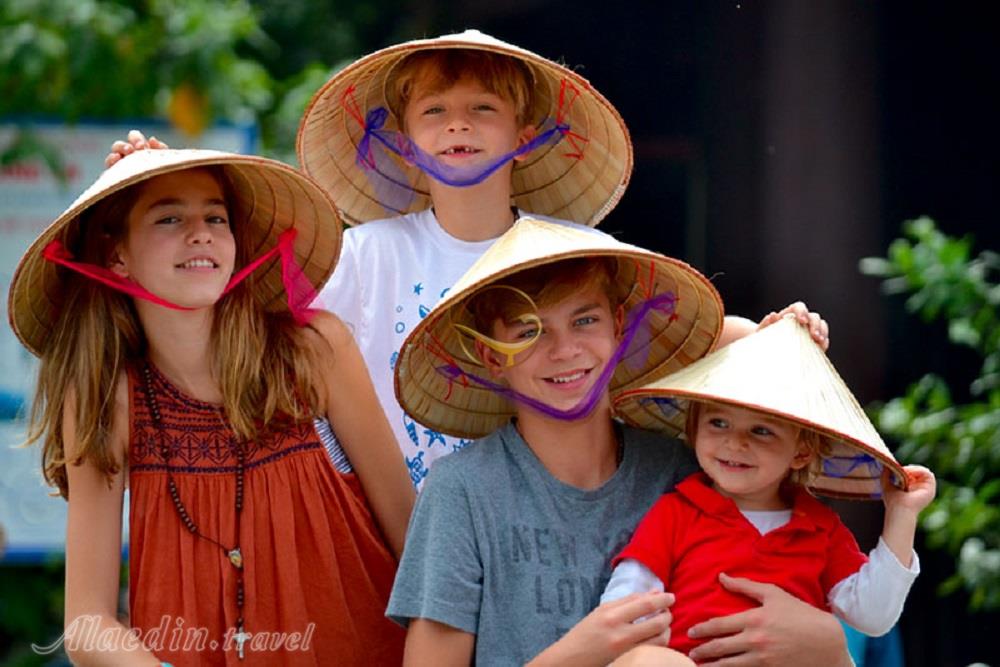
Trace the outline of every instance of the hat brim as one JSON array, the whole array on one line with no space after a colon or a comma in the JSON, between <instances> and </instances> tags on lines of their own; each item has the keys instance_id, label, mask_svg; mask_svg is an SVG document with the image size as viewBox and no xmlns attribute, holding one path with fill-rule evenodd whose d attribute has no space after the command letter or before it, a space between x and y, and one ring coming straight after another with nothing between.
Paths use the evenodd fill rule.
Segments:
<instances>
[{"instance_id":1,"label":"hat brim","mask_svg":"<svg viewBox=\"0 0 1000 667\"><path fill-rule=\"evenodd\" d=\"M385 89L390 73L404 58L419 51L438 49L475 49L520 59L533 73L536 108L542 111L535 124L556 116L562 83L567 81L579 94L563 109L565 121L576 135L583 137L581 158L571 156L576 152L563 142L542 146L515 164L512 176L513 203L522 210L594 226L615 207L627 187L633 167L633 152L628 130L615 108L585 79L569 69L526 50L475 31L407 42L372 53L337 72L314 96L303 115L297 137L297 152L302 168L329 192L349 225L426 209L431 205L426 174L392 155L395 168L406 176L407 183L399 183L396 176L378 173L377 178L390 179L413 197L408 206L392 208L380 200L369 176L356 160L358 146L364 135L364 127L344 109L344 95L354 94L362 115L375 107L389 108ZM391 116L386 129L401 130L399 121Z\"/></svg>"},{"instance_id":2,"label":"hat brim","mask_svg":"<svg viewBox=\"0 0 1000 667\"><path fill-rule=\"evenodd\" d=\"M160 175L194 168L217 166L224 171L237 208L245 218L234 223L241 224L252 256L256 256L274 247L283 231L295 227L294 253L296 262L311 285L318 291L333 272L341 249L342 229L336 210L327 194L310 179L288 165L265 158L205 150L139 150L122 159L106 171L31 244L19 263L12 278L8 298L8 313L10 325L23 345L38 357L44 353L47 339L62 304L62 286L68 271L44 259L41 252L54 240L61 240L72 253L81 215L99 202L117 192ZM267 311L287 310L279 258L275 258L258 269L255 296Z\"/></svg>"}]
</instances>

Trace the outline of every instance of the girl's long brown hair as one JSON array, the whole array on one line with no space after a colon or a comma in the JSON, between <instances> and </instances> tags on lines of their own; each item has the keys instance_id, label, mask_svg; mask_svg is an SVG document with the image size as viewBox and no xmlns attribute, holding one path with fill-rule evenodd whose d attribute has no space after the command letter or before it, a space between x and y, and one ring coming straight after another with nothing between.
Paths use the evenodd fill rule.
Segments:
<instances>
[{"instance_id":1,"label":"girl's long brown hair","mask_svg":"<svg viewBox=\"0 0 1000 667\"><path fill-rule=\"evenodd\" d=\"M80 276L64 274L59 311L41 358L38 382L29 420L27 443L42 441L42 467L45 480L68 499L66 466L90 461L109 478L120 471L122 463L111 449L111 434L114 417L116 385L127 365L144 358L148 344L131 298ZM307 340L309 328L299 328L287 313L267 313L257 298L256 277L251 275L216 304L211 341L213 372L223 396L223 409L238 438L252 440L280 414L299 420L320 413L316 335ZM107 266L116 247L125 237L127 216L143 187L141 183L106 198L86 212L75 228L69 230L64 242L81 261ZM250 260L245 234L241 234L240 224L246 215L236 204L223 168L208 168L224 189L237 249L237 267ZM75 400L74 457L66 456L64 437L64 405L71 394Z\"/></svg>"}]
</instances>

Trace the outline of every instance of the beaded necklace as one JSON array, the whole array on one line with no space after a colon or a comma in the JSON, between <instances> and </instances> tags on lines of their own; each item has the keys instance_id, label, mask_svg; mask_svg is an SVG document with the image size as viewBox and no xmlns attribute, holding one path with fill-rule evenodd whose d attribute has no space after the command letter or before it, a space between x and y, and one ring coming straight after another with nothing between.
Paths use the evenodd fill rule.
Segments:
<instances>
[{"instance_id":1,"label":"beaded necklace","mask_svg":"<svg viewBox=\"0 0 1000 667\"><path fill-rule=\"evenodd\" d=\"M233 639L235 643L239 660L244 660L244 644L251 636L245 632L243 613L244 600L243 557L239 543L243 497L243 491L245 467L245 450L242 442L234 439L231 445L237 459L235 485L235 521L236 533L234 546L228 547L217 540L201 532L189 514L180 498L178 490L169 465L170 452L165 442L159 405L152 388L152 372L148 361L142 368L143 382L147 405L153 422L159 435L158 442L160 453L167 473L168 491L180 519L190 533L218 546L236 571L237 582L236 593L236 604L238 611L238 617L235 624ZM221 423L226 426L220 410L219 418Z\"/></svg>"}]
</instances>

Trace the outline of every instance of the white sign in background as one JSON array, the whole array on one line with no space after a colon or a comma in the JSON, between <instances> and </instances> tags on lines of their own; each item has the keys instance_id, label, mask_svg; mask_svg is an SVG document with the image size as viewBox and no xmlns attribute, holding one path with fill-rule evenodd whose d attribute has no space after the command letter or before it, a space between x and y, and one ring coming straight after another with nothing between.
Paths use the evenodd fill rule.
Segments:
<instances>
[{"instance_id":1,"label":"white sign in background","mask_svg":"<svg viewBox=\"0 0 1000 667\"><path fill-rule=\"evenodd\" d=\"M112 142L125 137L129 129L136 127L165 141L173 147L199 147L249 154L255 150L256 133L253 126L218 126L207 129L197 140L182 136L158 120L128 124L79 124L72 126L34 122L25 124L44 141L59 148L69 176L69 182L63 187L39 160L0 169L0 283L3 322L7 322L7 294L12 275L21 256L33 240L94 181L104 169L103 161ZM40 451L37 446L27 449L15 448L24 437L24 422L19 420L1 420L0 425L0 523L7 535L5 562L36 561L64 549L65 501L49 495L52 490L43 485L40 468ZM0 328L0 405L19 401L29 407L33 395L37 368L35 358L22 347L7 325ZM0 121L0 149L9 145L19 126Z\"/></svg>"}]
</instances>

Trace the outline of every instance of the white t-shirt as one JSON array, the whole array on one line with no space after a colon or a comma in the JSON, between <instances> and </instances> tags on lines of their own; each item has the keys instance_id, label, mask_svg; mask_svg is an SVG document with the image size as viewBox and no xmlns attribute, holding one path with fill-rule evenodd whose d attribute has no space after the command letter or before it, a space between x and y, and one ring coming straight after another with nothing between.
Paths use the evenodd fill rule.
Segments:
<instances>
[{"instance_id":1,"label":"white t-shirt","mask_svg":"<svg viewBox=\"0 0 1000 667\"><path fill-rule=\"evenodd\" d=\"M396 217L368 222L346 230L341 257L333 275L318 297L316 305L336 313L352 331L368 367L376 392L399 442L414 485L419 487L433 461L439 457L462 448L472 441L447 436L420 425L404 414L395 398L393 383L394 366L400 347L408 334L453 285L492 244L496 239L475 242L463 241L448 234L439 224L431 209ZM598 233L602 232L571 222L530 214L534 218L566 225Z\"/></svg>"}]
</instances>

